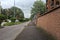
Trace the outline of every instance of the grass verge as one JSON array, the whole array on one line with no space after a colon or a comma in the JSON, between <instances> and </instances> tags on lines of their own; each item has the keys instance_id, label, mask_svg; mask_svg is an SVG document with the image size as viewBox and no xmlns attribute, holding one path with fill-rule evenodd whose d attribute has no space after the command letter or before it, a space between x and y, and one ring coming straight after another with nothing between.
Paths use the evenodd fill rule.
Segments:
<instances>
[{"instance_id":1,"label":"grass verge","mask_svg":"<svg viewBox=\"0 0 60 40\"><path fill-rule=\"evenodd\" d=\"M3 25L5 26L10 26L20 24L22 22L9 22L11 23L7 22L7 23Z\"/></svg>"}]
</instances>

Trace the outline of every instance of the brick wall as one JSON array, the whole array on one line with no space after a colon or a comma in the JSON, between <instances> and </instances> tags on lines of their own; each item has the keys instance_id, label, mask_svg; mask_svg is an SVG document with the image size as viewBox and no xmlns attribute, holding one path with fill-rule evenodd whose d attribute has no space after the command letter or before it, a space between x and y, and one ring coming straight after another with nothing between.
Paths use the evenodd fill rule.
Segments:
<instances>
[{"instance_id":1,"label":"brick wall","mask_svg":"<svg viewBox=\"0 0 60 40\"><path fill-rule=\"evenodd\" d=\"M46 31L50 33L54 36L56 36L58 40L60 40L60 8L59 8L55 10L51 12L50 12L47 14L38 18L37 21L37 26L42 28L46 30Z\"/></svg>"}]
</instances>

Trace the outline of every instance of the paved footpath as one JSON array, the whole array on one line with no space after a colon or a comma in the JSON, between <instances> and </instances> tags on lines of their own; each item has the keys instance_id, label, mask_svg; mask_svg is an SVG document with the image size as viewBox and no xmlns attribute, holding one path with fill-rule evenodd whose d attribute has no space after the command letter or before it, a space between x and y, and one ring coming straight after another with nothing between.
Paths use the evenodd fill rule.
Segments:
<instances>
[{"instance_id":1,"label":"paved footpath","mask_svg":"<svg viewBox=\"0 0 60 40\"><path fill-rule=\"evenodd\" d=\"M14 40L18 34L20 34L25 27L28 23L29 22L26 22L19 25L9 26L8 26L4 28L0 29L0 40Z\"/></svg>"},{"instance_id":2,"label":"paved footpath","mask_svg":"<svg viewBox=\"0 0 60 40\"><path fill-rule=\"evenodd\" d=\"M44 34L43 30L40 30L34 26L29 26L25 27L25 28L22 33L17 36L15 40L48 40L48 37Z\"/></svg>"}]
</instances>

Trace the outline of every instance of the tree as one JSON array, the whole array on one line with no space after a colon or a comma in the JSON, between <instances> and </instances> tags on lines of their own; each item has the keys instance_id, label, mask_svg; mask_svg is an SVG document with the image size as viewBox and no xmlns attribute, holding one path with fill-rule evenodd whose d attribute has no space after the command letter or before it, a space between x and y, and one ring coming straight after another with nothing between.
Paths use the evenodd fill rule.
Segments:
<instances>
[{"instance_id":1,"label":"tree","mask_svg":"<svg viewBox=\"0 0 60 40\"><path fill-rule=\"evenodd\" d=\"M38 13L40 13L40 15L44 13L46 11L45 4L43 1L39 0L35 1L35 2L32 8L31 13L31 18L35 17L33 16L36 15Z\"/></svg>"},{"instance_id":2,"label":"tree","mask_svg":"<svg viewBox=\"0 0 60 40\"><path fill-rule=\"evenodd\" d=\"M24 18L24 14L22 10L20 8L16 7L12 6L14 7L12 7L8 9L4 9L2 10L2 14L6 15L8 20L9 19L12 17L14 17L14 14L16 19L17 17L17 19L20 18ZM15 15L14 13L14 8L15 9Z\"/></svg>"},{"instance_id":3,"label":"tree","mask_svg":"<svg viewBox=\"0 0 60 40\"><path fill-rule=\"evenodd\" d=\"M11 13L10 9L2 9L2 14L6 15L7 16L7 20L8 19Z\"/></svg>"},{"instance_id":4,"label":"tree","mask_svg":"<svg viewBox=\"0 0 60 40\"><path fill-rule=\"evenodd\" d=\"M15 17L20 18L24 18L24 15L23 11L19 8L15 7L12 7L10 8L11 12L11 16L14 17L14 16L15 15ZM15 10L15 14L14 14L14 8ZM12 15L12 13L13 13L13 14Z\"/></svg>"}]
</instances>

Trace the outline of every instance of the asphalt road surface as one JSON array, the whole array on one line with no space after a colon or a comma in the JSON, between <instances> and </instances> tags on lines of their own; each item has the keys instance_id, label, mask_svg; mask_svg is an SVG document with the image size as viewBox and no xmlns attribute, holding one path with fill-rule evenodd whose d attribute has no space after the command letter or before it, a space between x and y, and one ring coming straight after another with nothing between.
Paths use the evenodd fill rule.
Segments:
<instances>
[{"instance_id":1,"label":"asphalt road surface","mask_svg":"<svg viewBox=\"0 0 60 40\"><path fill-rule=\"evenodd\" d=\"M17 37L15 36L18 36L18 34L20 34L25 27L28 23L29 22L24 22L26 23L23 23L19 25L10 26L6 26L5 28L0 29L0 40L13 40Z\"/></svg>"},{"instance_id":2,"label":"asphalt road surface","mask_svg":"<svg viewBox=\"0 0 60 40\"><path fill-rule=\"evenodd\" d=\"M46 31L41 28L37 28L34 23L30 22L29 26L26 26L22 32L20 32L22 33L18 35L15 40L56 40L54 39L53 39L51 35L49 36Z\"/></svg>"}]
</instances>

